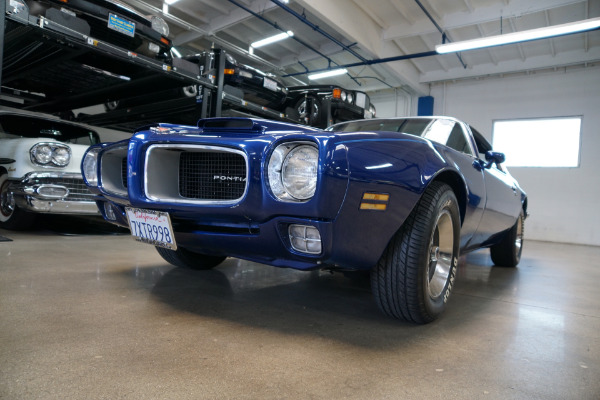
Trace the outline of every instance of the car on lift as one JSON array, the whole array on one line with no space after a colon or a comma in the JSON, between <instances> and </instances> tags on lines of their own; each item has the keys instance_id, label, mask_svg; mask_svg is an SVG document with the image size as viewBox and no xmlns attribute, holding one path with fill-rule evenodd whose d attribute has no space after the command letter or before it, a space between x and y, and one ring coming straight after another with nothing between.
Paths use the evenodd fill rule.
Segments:
<instances>
[{"instance_id":1,"label":"car on lift","mask_svg":"<svg viewBox=\"0 0 600 400\"><path fill-rule=\"evenodd\" d=\"M274 74L268 73L246 64L240 63L231 55L223 52L225 58L223 75L224 85L230 85L224 89L230 93L242 97L246 101L277 110L282 109L287 97L287 89L280 79ZM197 52L191 49L173 48L172 51L174 63L179 68L183 68L200 76L206 77L211 84L216 84L217 74L215 63L215 53L211 51ZM153 97L158 98L162 101L185 97L192 98L197 98L199 94L199 85L190 85L157 93ZM142 105L148 102L148 96L141 96L124 99L113 99L106 102L105 107L107 111Z\"/></svg>"},{"instance_id":2,"label":"car on lift","mask_svg":"<svg viewBox=\"0 0 600 400\"><path fill-rule=\"evenodd\" d=\"M50 23L58 25L52 29L60 29L67 34L72 31L82 34L93 40L100 40L130 51L150 57L168 61L170 57L171 41L168 37L170 28L163 18L155 15L149 16L145 15L126 3L118 0L11 0L7 6L7 10L25 20L40 18L38 22L42 27Z\"/></svg>"},{"instance_id":3,"label":"car on lift","mask_svg":"<svg viewBox=\"0 0 600 400\"><path fill-rule=\"evenodd\" d=\"M83 182L80 166L82 157L87 148L100 142L99 133L85 125L64 121L53 116L14 109L0 106L0 228L18 230L29 228L33 224L36 214L43 213L85 215L99 215L98 211L91 192Z\"/></svg>"},{"instance_id":4,"label":"car on lift","mask_svg":"<svg viewBox=\"0 0 600 400\"><path fill-rule=\"evenodd\" d=\"M330 85L310 85L306 86L297 86L289 87L285 107L292 110L290 114L291 118L297 119L299 123L321 128L325 128L333 124L346 121L373 118L376 116L376 107L370 102L370 98L365 92L345 89L338 86Z\"/></svg>"},{"instance_id":5,"label":"car on lift","mask_svg":"<svg viewBox=\"0 0 600 400\"><path fill-rule=\"evenodd\" d=\"M82 173L91 190L100 195L98 206L106 221L129 228L134 239L151 244L165 260L174 265L198 270L213 268L229 257L302 270L370 271L373 294L381 310L389 316L418 323L428 323L442 314L456 280L459 254L489 246L494 264L514 268L520 260L523 241L523 226L527 211L527 196L503 165L504 155L493 151L484 137L466 123L450 117L417 117L413 118L371 119L342 123L323 130L295 124L244 118L201 119L197 126L158 124L138 130L129 140L89 147L82 163Z\"/></svg>"}]
</instances>

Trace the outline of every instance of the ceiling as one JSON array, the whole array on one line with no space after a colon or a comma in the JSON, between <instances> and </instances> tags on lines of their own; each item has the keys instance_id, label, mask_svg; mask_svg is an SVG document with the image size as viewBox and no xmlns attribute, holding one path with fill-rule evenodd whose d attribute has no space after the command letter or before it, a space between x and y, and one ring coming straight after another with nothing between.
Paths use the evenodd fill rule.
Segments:
<instances>
[{"instance_id":1,"label":"ceiling","mask_svg":"<svg viewBox=\"0 0 600 400\"><path fill-rule=\"evenodd\" d=\"M350 64L365 63L348 68L348 74L311 82L340 85L349 89L368 91L401 87L417 95L428 94L429 83L575 66L592 66L600 61L600 30L531 42L443 55L412 56L432 52L443 40L441 31L453 42L572 22L600 16L600 0L309 0L291 0L286 4L280 0L180 0L168 6L168 13L164 15L171 28L170 37L176 45L202 50L212 46L225 49L240 61L280 75L288 86L309 83L306 74L291 76L286 75ZM248 53L250 43L282 31L294 31L294 37L255 50L253 56ZM123 0L141 10L149 13L163 14L163 0ZM367 65L370 61L403 56L410 56L403 60Z\"/></svg>"}]
</instances>

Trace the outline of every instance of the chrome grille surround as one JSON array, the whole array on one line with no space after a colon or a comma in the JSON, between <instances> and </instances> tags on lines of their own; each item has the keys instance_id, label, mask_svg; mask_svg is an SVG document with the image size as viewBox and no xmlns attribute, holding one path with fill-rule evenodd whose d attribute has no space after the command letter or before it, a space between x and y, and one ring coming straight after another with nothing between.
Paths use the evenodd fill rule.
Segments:
<instances>
[{"instance_id":1,"label":"chrome grille surround","mask_svg":"<svg viewBox=\"0 0 600 400\"><path fill-rule=\"evenodd\" d=\"M198 145L158 144L149 146L146 152L145 163L144 188L146 196L153 201L186 204L234 204L239 202L246 194L248 187L248 159L244 151L225 147Z\"/></svg>"},{"instance_id":2,"label":"chrome grille surround","mask_svg":"<svg viewBox=\"0 0 600 400\"><path fill-rule=\"evenodd\" d=\"M127 154L128 146L118 146L120 147L112 148L102 153L101 152L100 165L100 180L99 185L108 193L123 197L127 197L128 193L126 184L124 184L123 175L127 180L127 172L123 173L123 160L125 160L125 168L126 166Z\"/></svg>"}]
</instances>

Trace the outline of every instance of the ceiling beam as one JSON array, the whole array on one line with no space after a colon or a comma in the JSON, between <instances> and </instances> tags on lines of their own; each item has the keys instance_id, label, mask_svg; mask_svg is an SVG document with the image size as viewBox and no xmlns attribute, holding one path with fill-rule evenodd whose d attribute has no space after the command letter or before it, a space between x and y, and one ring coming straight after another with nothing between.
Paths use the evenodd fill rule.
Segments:
<instances>
[{"instance_id":1,"label":"ceiling beam","mask_svg":"<svg viewBox=\"0 0 600 400\"><path fill-rule=\"evenodd\" d=\"M244 10L237 7L227 14L214 18L209 24L201 26L201 29L211 35L213 35L220 31L239 23L254 18L253 16ZM248 8L257 13L262 13L278 7L269 0L253 0ZM173 41L174 44L179 46L204 36L198 32L191 31L178 35Z\"/></svg>"},{"instance_id":2,"label":"ceiling beam","mask_svg":"<svg viewBox=\"0 0 600 400\"><path fill-rule=\"evenodd\" d=\"M505 74L527 72L552 68L561 68L570 66L581 65L588 63L596 63L600 62L600 47L596 47L585 53L578 51L564 52L558 53L554 56L546 55L535 57L529 57L524 60L515 60L500 62L496 65L490 64L482 64L473 66L467 69L459 68L454 68L448 71L434 71L422 74L420 82L424 84L438 82L477 78Z\"/></svg>"},{"instance_id":3,"label":"ceiling beam","mask_svg":"<svg viewBox=\"0 0 600 400\"><path fill-rule=\"evenodd\" d=\"M374 21L359 7L355 3L344 0L297 0L297 4L304 7L318 18L327 23L330 28L335 30L343 35L351 41L356 43L362 51L368 53L370 58L379 59L398 56L397 47L381 40L383 31L379 25ZM385 68L391 70L400 80L403 84L409 87L418 94L428 93L428 87L419 83L419 71L409 61L403 60L385 64Z\"/></svg>"},{"instance_id":4,"label":"ceiling beam","mask_svg":"<svg viewBox=\"0 0 600 400\"><path fill-rule=\"evenodd\" d=\"M490 6L474 8L472 12L459 12L443 16L443 18L437 20L442 27L447 31L453 29L496 21L502 18L512 17L544 11L550 9L561 7L571 4L583 3L587 0L546 0L542 1L520 0L513 0L507 5L501 2L496 2ZM383 40L393 40L408 37L425 35L438 32L427 18L423 17L412 25L394 25L383 31Z\"/></svg>"}]
</instances>

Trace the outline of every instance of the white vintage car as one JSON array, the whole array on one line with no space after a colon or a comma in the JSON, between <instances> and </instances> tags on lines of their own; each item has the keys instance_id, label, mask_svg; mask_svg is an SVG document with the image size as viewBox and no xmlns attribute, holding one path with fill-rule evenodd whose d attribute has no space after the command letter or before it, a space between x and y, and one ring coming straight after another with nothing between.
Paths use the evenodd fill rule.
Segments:
<instances>
[{"instance_id":1,"label":"white vintage car","mask_svg":"<svg viewBox=\"0 0 600 400\"><path fill-rule=\"evenodd\" d=\"M97 215L98 211L92 195L83 182L80 167L82 156L89 146L100 142L98 133L86 125L65 121L53 116L4 107L0 107L0 228L17 230L29 228L33 223L36 213L50 213L88 215Z\"/></svg>"}]
</instances>

